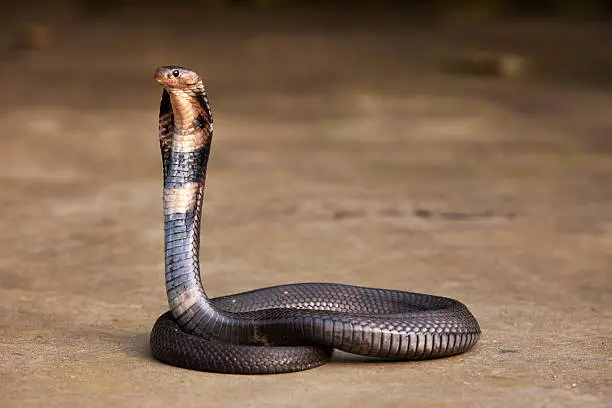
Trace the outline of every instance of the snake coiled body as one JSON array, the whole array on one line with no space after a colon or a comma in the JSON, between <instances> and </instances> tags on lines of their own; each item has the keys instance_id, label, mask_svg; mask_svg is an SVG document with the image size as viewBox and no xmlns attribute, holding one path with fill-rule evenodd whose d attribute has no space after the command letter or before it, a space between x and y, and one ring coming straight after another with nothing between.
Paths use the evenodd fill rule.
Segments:
<instances>
[{"instance_id":1,"label":"snake coiled body","mask_svg":"<svg viewBox=\"0 0 612 408\"><path fill-rule=\"evenodd\" d=\"M194 72L178 66L159 67L154 77L163 87L159 118L159 135L163 166L164 182L165 282L170 311L159 317L151 332L150 343L153 356L162 362L195 370L228 373L254 374L292 372L316 367L328 361L334 349L369 356L408 360L435 358L455 355L469 350L479 339L480 329L476 320L464 304L454 299L418 293L327 283L303 283L275 286L217 298L208 298L201 281L199 266L199 240L206 172L213 132L213 123L210 108L201 78Z\"/></svg>"}]
</instances>

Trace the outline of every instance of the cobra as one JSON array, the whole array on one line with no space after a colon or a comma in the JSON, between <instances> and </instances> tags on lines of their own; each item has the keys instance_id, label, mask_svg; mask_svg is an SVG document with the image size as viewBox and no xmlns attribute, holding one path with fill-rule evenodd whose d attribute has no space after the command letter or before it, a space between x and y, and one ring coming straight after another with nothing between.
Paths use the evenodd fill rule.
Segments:
<instances>
[{"instance_id":1,"label":"cobra","mask_svg":"<svg viewBox=\"0 0 612 408\"><path fill-rule=\"evenodd\" d=\"M163 189L165 280L169 311L160 316L153 326L150 337L151 352L156 359L172 365L195 370L224 373L251 374L286 373L314 368L328 362L334 349L361 355L406 360L439 358L463 353L476 345L481 333L478 322L464 304L454 299L426 294L332 283L300 283L274 286L216 298L208 298L202 283L199 260L200 228L207 168L213 134L213 121L209 103L202 80L196 72L179 66L162 66L155 71L155 80L163 87L159 116L159 137L163 166Z\"/></svg>"}]
</instances>

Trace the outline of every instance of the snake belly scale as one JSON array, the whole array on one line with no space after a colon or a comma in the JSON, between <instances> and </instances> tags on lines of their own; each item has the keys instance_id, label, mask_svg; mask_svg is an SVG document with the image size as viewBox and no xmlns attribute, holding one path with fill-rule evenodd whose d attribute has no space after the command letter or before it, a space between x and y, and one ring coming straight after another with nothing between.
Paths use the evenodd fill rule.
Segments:
<instances>
[{"instance_id":1,"label":"snake belly scale","mask_svg":"<svg viewBox=\"0 0 612 408\"><path fill-rule=\"evenodd\" d=\"M274 286L216 298L207 298L200 276L199 247L200 227L207 167L213 133L213 122L210 107L201 78L197 73L179 66L165 66L157 69L155 79L163 87L159 116L159 137L163 166L163 188L165 279L169 310L157 319L150 334L151 353L155 358L165 363L194 370L242 374L267 374L300 371L320 366L329 360L334 349L362 355L407 360L438 358L462 353L470 349L479 339L481 327L465 305L454 299L418 293L329 283L302 283Z\"/></svg>"}]
</instances>

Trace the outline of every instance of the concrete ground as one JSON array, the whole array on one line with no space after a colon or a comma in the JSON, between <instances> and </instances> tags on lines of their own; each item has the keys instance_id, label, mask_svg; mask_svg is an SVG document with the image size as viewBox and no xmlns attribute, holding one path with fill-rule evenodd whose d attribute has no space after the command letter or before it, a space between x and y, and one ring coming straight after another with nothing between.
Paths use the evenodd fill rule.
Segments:
<instances>
[{"instance_id":1,"label":"concrete ground","mask_svg":"<svg viewBox=\"0 0 612 408\"><path fill-rule=\"evenodd\" d=\"M116 17L63 23L50 47L4 58L0 66L0 152L0 208L0 404L4 407L370 407L612 407L612 96L603 70L610 59L608 28L591 25L575 26L533 22L480 26L407 24L399 18L370 17L344 21L322 16L288 17L282 23L241 15L193 17L177 25L171 15L147 15L136 25L135 14L127 12ZM232 376L187 371L153 361L148 351L148 333L156 317L166 310L163 276L160 157L157 142L157 113L160 90L151 77L156 66L176 63L195 68L205 77L216 120L202 242L204 282L211 296L288 282L326 281L427 292L461 299L472 309L483 329L482 341L467 354L441 360L400 363L361 362L343 354L319 369L277 376ZM476 47L523 52L539 64L532 77L514 80L454 76L435 69L441 56Z\"/></svg>"}]
</instances>

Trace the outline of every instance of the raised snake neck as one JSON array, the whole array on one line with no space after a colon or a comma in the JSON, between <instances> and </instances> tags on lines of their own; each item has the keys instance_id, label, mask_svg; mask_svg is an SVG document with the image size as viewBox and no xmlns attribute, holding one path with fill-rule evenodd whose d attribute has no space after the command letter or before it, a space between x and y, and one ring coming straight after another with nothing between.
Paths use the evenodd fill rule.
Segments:
<instances>
[{"instance_id":1,"label":"raised snake neck","mask_svg":"<svg viewBox=\"0 0 612 408\"><path fill-rule=\"evenodd\" d=\"M423 359L449 356L467 351L479 340L480 326L464 304L454 299L410 292L325 283L305 283L275 286L217 298L208 298L201 282L199 266L199 235L207 166L213 132L211 111L201 78L193 71L177 66L159 67L154 77L163 87L159 118L159 134L163 165L164 187L163 191L166 289L170 311L159 317L152 330L150 340L152 353L155 358L172 365L203 371L250 374L292 372L316 367L328 361L334 348L362 355L400 359Z\"/></svg>"}]
</instances>

